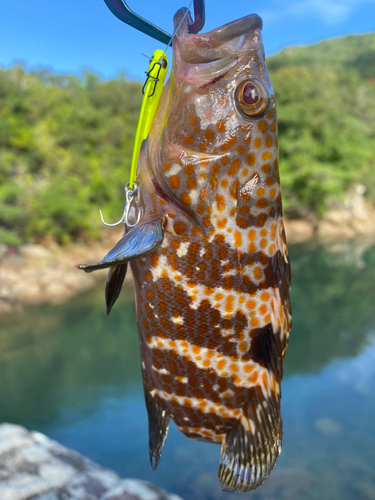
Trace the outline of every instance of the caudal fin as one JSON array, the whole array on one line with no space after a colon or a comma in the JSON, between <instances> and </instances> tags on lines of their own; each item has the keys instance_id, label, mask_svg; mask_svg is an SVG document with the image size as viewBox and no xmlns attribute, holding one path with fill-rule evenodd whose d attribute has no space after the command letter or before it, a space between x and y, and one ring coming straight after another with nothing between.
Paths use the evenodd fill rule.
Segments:
<instances>
[{"instance_id":1,"label":"caudal fin","mask_svg":"<svg viewBox=\"0 0 375 500\"><path fill-rule=\"evenodd\" d=\"M244 409L244 414L242 418L229 432L223 442L221 452L219 472L219 477L223 491L234 492L245 492L255 489L265 481L275 465L281 450L282 432L282 422L280 414L280 406L278 401L271 401L264 398L260 389Z\"/></svg>"},{"instance_id":2,"label":"caudal fin","mask_svg":"<svg viewBox=\"0 0 375 500\"><path fill-rule=\"evenodd\" d=\"M119 264L123 264L131 260L139 257L149 252L157 247L163 241L163 228L162 219L144 224L139 224L122 237L101 261L95 263L83 264L78 265L77 267L89 273L96 270L111 267Z\"/></svg>"}]
</instances>

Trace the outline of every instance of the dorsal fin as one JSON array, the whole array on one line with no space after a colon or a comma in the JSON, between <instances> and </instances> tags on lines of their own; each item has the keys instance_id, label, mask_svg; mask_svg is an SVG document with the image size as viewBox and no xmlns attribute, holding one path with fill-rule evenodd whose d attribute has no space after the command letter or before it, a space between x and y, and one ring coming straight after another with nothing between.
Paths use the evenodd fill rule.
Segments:
<instances>
[{"instance_id":1,"label":"dorsal fin","mask_svg":"<svg viewBox=\"0 0 375 500\"><path fill-rule=\"evenodd\" d=\"M244 413L241 419L229 432L223 442L221 452L219 472L219 477L223 491L234 492L245 492L255 489L265 481L275 465L281 450L282 432L282 422L280 414L280 405L276 398L272 400L264 397L261 389L258 385L254 391L254 395L244 409Z\"/></svg>"},{"instance_id":2,"label":"dorsal fin","mask_svg":"<svg viewBox=\"0 0 375 500\"><path fill-rule=\"evenodd\" d=\"M157 247L163 241L163 218L144 224L139 224L133 228L119 240L116 244L101 261L95 263L83 264L76 266L86 272L89 272L114 266L114 265L123 264L131 260L144 255Z\"/></svg>"}]
</instances>

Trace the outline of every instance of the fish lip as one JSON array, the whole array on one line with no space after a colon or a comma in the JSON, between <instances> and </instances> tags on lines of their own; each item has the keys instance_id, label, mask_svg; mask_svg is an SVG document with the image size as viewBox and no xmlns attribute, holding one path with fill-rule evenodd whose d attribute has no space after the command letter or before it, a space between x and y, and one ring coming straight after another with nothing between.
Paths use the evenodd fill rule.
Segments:
<instances>
[{"instance_id":1,"label":"fish lip","mask_svg":"<svg viewBox=\"0 0 375 500\"><path fill-rule=\"evenodd\" d=\"M228 42L237 37L244 35L250 31L253 31L257 29L262 30L263 26L263 22L261 17L257 14L250 14L239 19L232 21L217 28L203 35L214 43L222 44Z\"/></svg>"},{"instance_id":2,"label":"fish lip","mask_svg":"<svg viewBox=\"0 0 375 500\"><path fill-rule=\"evenodd\" d=\"M179 53L182 61L191 64L207 63L223 59L229 55L233 56L238 49L233 42L242 37L257 30L261 31L263 26L263 20L256 14L251 14L221 26L209 32L201 34L191 34L188 32L189 22L192 18L189 14L185 16L187 8L180 8L174 16L175 35Z\"/></svg>"},{"instance_id":3,"label":"fish lip","mask_svg":"<svg viewBox=\"0 0 375 500\"><path fill-rule=\"evenodd\" d=\"M182 35L198 39L203 38L208 42L220 44L242 35L251 30L259 29L262 30L263 26L262 18L257 14L253 13L225 24L210 31L205 33L193 34L189 33L188 28L192 21L190 13L186 14L187 8L182 6L176 13L173 20L175 30L178 29L176 35Z\"/></svg>"}]
</instances>

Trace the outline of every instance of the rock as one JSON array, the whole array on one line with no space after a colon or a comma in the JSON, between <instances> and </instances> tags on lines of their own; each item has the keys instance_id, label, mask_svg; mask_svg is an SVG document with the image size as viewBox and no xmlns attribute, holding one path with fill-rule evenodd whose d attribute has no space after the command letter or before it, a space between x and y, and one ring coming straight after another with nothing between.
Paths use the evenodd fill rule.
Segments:
<instances>
[{"instance_id":1,"label":"rock","mask_svg":"<svg viewBox=\"0 0 375 500\"><path fill-rule=\"evenodd\" d=\"M341 432L341 428L340 425L335 422L331 419L326 417L324 417L317 419L314 423L314 427L318 430L324 435L327 436L331 436L337 434Z\"/></svg>"},{"instance_id":2,"label":"rock","mask_svg":"<svg viewBox=\"0 0 375 500\"><path fill-rule=\"evenodd\" d=\"M0 483L0 498L3 500L27 500L34 496L44 492L48 490L48 486L45 481L36 475L26 474L16 474L5 482Z\"/></svg>"},{"instance_id":3,"label":"rock","mask_svg":"<svg viewBox=\"0 0 375 500\"><path fill-rule=\"evenodd\" d=\"M321 220L319 224L317 233L319 238L325 239L348 238L353 238L357 235L354 229L350 224L350 219L346 217L349 215L345 212L337 211L331 211L326 214L323 220Z\"/></svg>"},{"instance_id":4,"label":"rock","mask_svg":"<svg viewBox=\"0 0 375 500\"><path fill-rule=\"evenodd\" d=\"M19 308L19 305L16 306L10 303L5 300L3 300L0 298L0 314L10 313L10 312L15 310L15 309ZM1 287L0 289L0 296L1 298Z\"/></svg>"},{"instance_id":5,"label":"rock","mask_svg":"<svg viewBox=\"0 0 375 500\"><path fill-rule=\"evenodd\" d=\"M3 244L0 244L0 261L5 257L8 251L8 249L7 245Z\"/></svg>"},{"instance_id":6,"label":"rock","mask_svg":"<svg viewBox=\"0 0 375 500\"><path fill-rule=\"evenodd\" d=\"M366 188L364 185L358 183L353 185L347 193L345 201L342 204L337 201L325 215L318 225L318 236L322 238L352 238L360 236L375 236L375 214L374 207L366 202L365 196Z\"/></svg>"},{"instance_id":7,"label":"rock","mask_svg":"<svg viewBox=\"0 0 375 500\"><path fill-rule=\"evenodd\" d=\"M345 206L351 213L355 218L366 218L368 214L366 203L365 195L367 188L362 184L358 183L353 185L351 189L348 191L345 202Z\"/></svg>"},{"instance_id":8,"label":"rock","mask_svg":"<svg viewBox=\"0 0 375 500\"><path fill-rule=\"evenodd\" d=\"M312 238L314 234L314 227L312 223L306 220L302 220L285 220L285 229L287 241L291 243L297 243L301 242L306 241Z\"/></svg>"},{"instance_id":9,"label":"rock","mask_svg":"<svg viewBox=\"0 0 375 500\"><path fill-rule=\"evenodd\" d=\"M24 257L28 259L37 260L49 259L51 256L51 251L43 246L42 245L30 244L24 244L20 249L20 254Z\"/></svg>"},{"instance_id":10,"label":"rock","mask_svg":"<svg viewBox=\"0 0 375 500\"><path fill-rule=\"evenodd\" d=\"M20 426L9 424L2 424L0 427L0 457L5 454L16 451L23 448L30 444L30 441L26 429ZM4 465L4 462L0 461L3 465Z\"/></svg>"},{"instance_id":11,"label":"rock","mask_svg":"<svg viewBox=\"0 0 375 500\"><path fill-rule=\"evenodd\" d=\"M179 500L183 500L176 495L170 495L160 488L150 483L134 479L125 479L113 471L103 468L77 452L68 449L39 432L30 432L20 426L9 424L0 424L0 500L7 500Z\"/></svg>"},{"instance_id":12,"label":"rock","mask_svg":"<svg viewBox=\"0 0 375 500\"><path fill-rule=\"evenodd\" d=\"M358 493L358 498L360 498L364 500L374 500L375 498L375 487L371 479L365 479L367 480L362 481L364 480L354 482L353 486L352 486L354 491Z\"/></svg>"},{"instance_id":13,"label":"rock","mask_svg":"<svg viewBox=\"0 0 375 500\"><path fill-rule=\"evenodd\" d=\"M179 499L174 494L172 498L165 492L163 490L160 497L160 489L148 482L131 479L125 479L120 484L113 488L100 498L103 500L172 500L173 497Z\"/></svg>"},{"instance_id":14,"label":"rock","mask_svg":"<svg viewBox=\"0 0 375 500\"><path fill-rule=\"evenodd\" d=\"M67 464L61 463L49 464L51 463L41 463L37 471L37 472L46 482L50 488L61 488L71 480L72 480L76 473L75 469Z\"/></svg>"},{"instance_id":15,"label":"rock","mask_svg":"<svg viewBox=\"0 0 375 500\"><path fill-rule=\"evenodd\" d=\"M63 497L60 496L58 492L59 491L53 490L41 495L39 495L32 500L35 500L37 497L37 500L62 500Z\"/></svg>"},{"instance_id":16,"label":"rock","mask_svg":"<svg viewBox=\"0 0 375 500\"><path fill-rule=\"evenodd\" d=\"M308 471L302 468L296 467L285 467L279 466L273 473L270 479L264 484L260 490L257 490L259 500L294 500L306 498L307 493L311 491L313 483L313 475Z\"/></svg>"},{"instance_id":17,"label":"rock","mask_svg":"<svg viewBox=\"0 0 375 500\"><path fill-rule=\"evenodd\" d=\"M63 302L78 293L90 289L99 281L105 281L106 269L96 273L88 274L76 268L78 263L99 261L104 256L117 240L119 236L111 233L110 238L99 242L93 242L89 245L75 244L60 246L53 242L46 240L42 245L28 244L16 249L8 247L0 249L0 313L6 313L21 309L23 305L34 304Z\"/></svg>"}]
</instances>

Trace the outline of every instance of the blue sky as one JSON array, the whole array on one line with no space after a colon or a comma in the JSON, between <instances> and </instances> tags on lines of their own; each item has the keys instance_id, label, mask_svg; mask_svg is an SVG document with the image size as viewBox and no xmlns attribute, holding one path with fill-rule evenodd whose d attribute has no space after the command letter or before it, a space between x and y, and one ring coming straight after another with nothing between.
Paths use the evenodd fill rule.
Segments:
<instances>
[{"instance_id":1,"label":"blue sky","mask_svg":"<svg viewBox=\"0 0 375 500\"><path fill-rule=\"evenodd\" d=\"M157 48L164 48L161 44L119 21L109 10L103 0L14 0L0 2L0 65L6 66L16 61L25 61L28 67L44 66L59 72L77 73L83 68L88 68L105 77L112 77L122 70L130 78L142 79L148 62L141 54L150 55ZM253 12L257 13L263 18L264 24L263 34L266 54L274 54L287 45L308 45L324 39L356 33L375 32L375 0L268 0L249 2L242 0L206 0L206 31ZM179 7L189 4L190 0L128 0L129 7L165 30L171 33L173 15Z\"/></svg>"}]
</instances>

